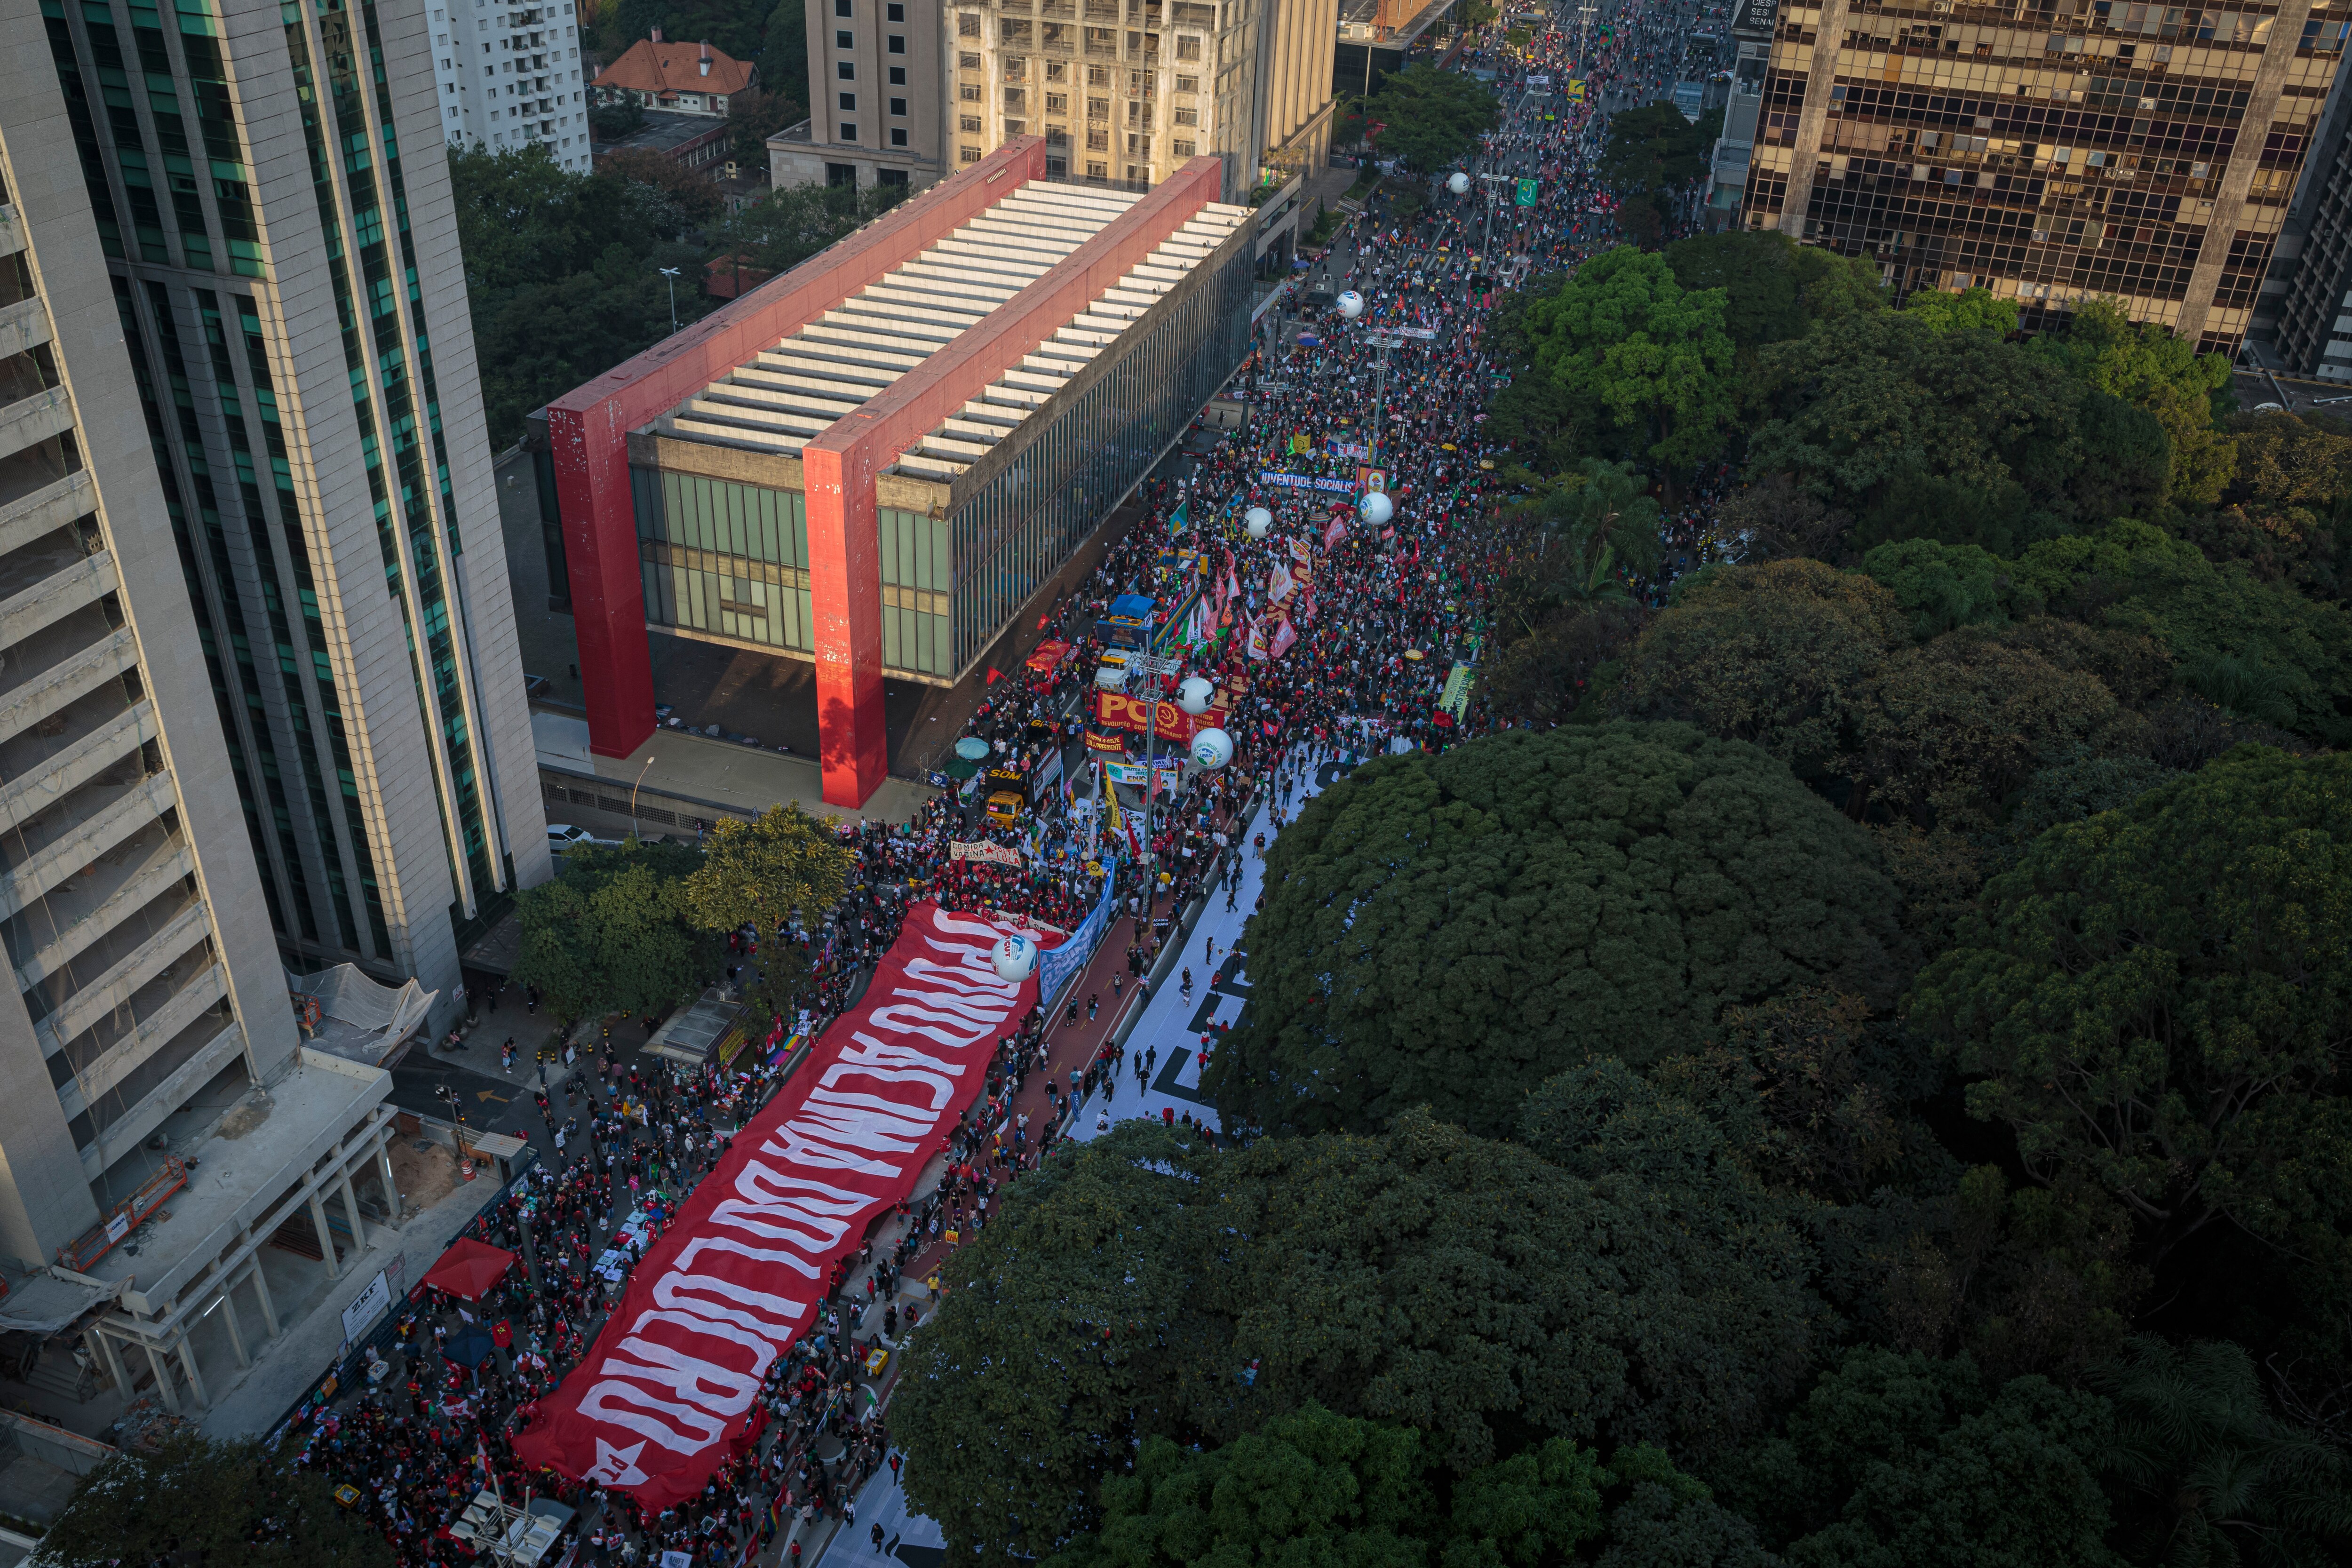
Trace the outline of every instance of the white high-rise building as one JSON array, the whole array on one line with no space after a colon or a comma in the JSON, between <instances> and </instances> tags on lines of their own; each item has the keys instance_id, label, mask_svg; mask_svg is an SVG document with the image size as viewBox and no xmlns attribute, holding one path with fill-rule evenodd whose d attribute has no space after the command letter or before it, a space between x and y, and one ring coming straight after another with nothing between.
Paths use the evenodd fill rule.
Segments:
<instances>
[{"instance_id":1,"label":"white high-rise building","mask_svg":"<svg viewBox=\"0 0 2352 1568\"><path fill-rule=\"evenodd\" d=\"M438 0L427 7L442 132L450 146L482 146L503 153L538 142L566 170L584 174L592 168L586 83L591 68L583 58L574 0L539 5L493 4L491 0Z\"/></svg>"}]
</instances>

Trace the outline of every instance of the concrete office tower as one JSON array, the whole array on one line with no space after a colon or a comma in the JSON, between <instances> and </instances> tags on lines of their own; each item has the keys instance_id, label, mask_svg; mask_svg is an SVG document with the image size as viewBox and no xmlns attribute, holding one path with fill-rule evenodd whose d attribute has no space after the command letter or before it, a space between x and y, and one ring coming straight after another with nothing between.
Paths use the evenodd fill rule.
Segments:
<instances>
[{"instance_id":1,"label":"concrete office tower","mask_svg":"<svg viewBox=\"0 0 2352 1568\"><path fill-rule=\"evenodd\" d=\"M2352 382L2352 94L2339 89L2332 96L2309 163L2310 174L2298 187L2263 292L2255 308L2252 334L2257 357L2271 368L2325 380Z\"/></svg>"},{"instance_id":2,"label":"concrete office tower","mask_svg":"<svg viewBox=\"0 0 2352 1568\"><path fill-rule=\"evenodd\" d=\"M880 184L922 189L950 172L942 159L943 74L941 65L942 20L939 0L806 0L810 121L770 139L771 183L777 188L809 183L870 187ZM767 84L776 90L789 90L789 84Z\"/></svg>"},{"instance_id":3,"label":"concrete office tower","mask_svg":"<svg viewBox=\"0 0 2352 1568\"><path fill-rule=\"evenodd\" d=\"M580 31L572 0L536 5L492 4L490 0L430 0L427 20L442 136L450 146L477 146L499 153L541 145L562 168L584 174L592 166L585 85L591 72L582 58Z\"/></svg>"},{"instance_id":4,"label":"concrete office tower","mask_svg":"<svg viewBox=\"0 0 2352 1568\"><path fill-rule=\"evenodd\" d=\"M144 2L5 0L48 47L70 134L71 166L85 179L95 241L47 265L106 282L151 439L146 452L194 608L194 637L175 639L168 658L208 676L267 911L289 967L313 971L347 959L383 979L414 978L440 993L436 1027L461 1006L461 942L549 865L437 110L424 0L176 0L169 10Z\"/></svg>"},{"instance_id":5,"label":"concrete office tower","mask_svg":"<svg viewBox=\"0 0 2352 1568\"><path fill-rule=\"evenodd\" d=\"M1223 199L1239 200L1258 183L1263 132L1257 79L1262 62L1261 7L1271 0L993 0L984 5L955 0L947 15L950 104L956 123L947 133L957 166L973 163L1005 143L1025 135L1044 135L1051 174L1140 187L1161 181L1197 155L1218 155L1224 164Z\"/></svg>"},{"instance_id":6,"label":"concrete office tower","mask_svg":"<svg viewBox=\"0 0 2352 1568\"><path fill-rule=\"evenodd\" d=\"M1260 100L1255 143L1265 180L1277 184L1295 175L1310 174L1328 165L1334 104L1332 48L1338 24L1338 0L1263 0L1260 9L1261 45L1255 82Z\"/></svg>"},{"instance_id":7,"label":"concrete office tower","mask_svg":"<svg viewBox=\"0 0 2352 1568\"><path fill-rule=\"evenodd\" d=\"M1897 290L1979 285L2019 301L2028 327L2083 299L2113 297L2137 320L2159 322L2208 349L2233 350L2242 340L2340 60L2348 7L2343 1L2200 8L2080 0L1915 9L1864 0L1780 5L1744 202L1743 223L1879 260Z\"/></svg>"}]
</instances>

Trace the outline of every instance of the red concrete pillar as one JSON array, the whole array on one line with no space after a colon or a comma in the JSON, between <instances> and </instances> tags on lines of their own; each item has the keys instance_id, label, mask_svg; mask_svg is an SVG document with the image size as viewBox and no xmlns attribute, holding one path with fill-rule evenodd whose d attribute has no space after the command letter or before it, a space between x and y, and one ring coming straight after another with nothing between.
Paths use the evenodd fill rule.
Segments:
<instances>
[{"instance_id":1,"label":"red concrete pillar","mask_svg":"<svg viewBox=\"0 0 2352 1568\"><path fill-rule=\"evenodd\" d=\"M872 464L861 441L844 449L808 446L803 453L824 799L830 805L860 809L888 775L880 609L879 548Z\"/></svg>"},{"instance_id":2,"label":"red concrete pillar","mask_svg":"<svg viewBox=\"0 0 2352 1568\"><path fill-rule=\"evenodd\" d=\"M593 752L620 759L631 755L653 731L655 706L625 428L598 429L620 414L612 402L600 400L584 408L550 405L548 417L582 679Z\"/></svg>"}]
</instances>

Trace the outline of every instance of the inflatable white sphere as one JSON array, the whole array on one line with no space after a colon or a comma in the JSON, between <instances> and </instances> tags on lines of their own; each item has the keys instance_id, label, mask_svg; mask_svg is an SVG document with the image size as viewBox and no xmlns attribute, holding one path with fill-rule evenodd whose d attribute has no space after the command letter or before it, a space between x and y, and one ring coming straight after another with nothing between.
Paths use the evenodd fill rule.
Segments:
<instances>
[{"instance_id":1,"label":"inflatable white sphere","mask_svg":"<svg viewBox=\"0 0 2352 1568\"><path fill-rule=\"evenodd\" d=\"M1247 533L1255 540L1264 540L1269 534L1274 518L1268 509L1262 507L1251 507L1244 514L1244 523Z\"/></svg>"},{"instance_id":2,"label":"inflatable white sphere","mask_svg":"<svg viewBox=\"0 0 2352 1568\"><path fill-rule=\"evenodd\" d=\"M1186 678L1180 685L1176 698L1177 705L1187 714L1197 716L1208 710L1215 691L1213 684L1205 678L1197 675Z\"/></svg>"},{"instance_id":3,"label":"inflatable white sphere","mask_svg":"<svg viewBox=\"0 0 2352 1568\"><path fill-rule=\"evenodd\" d=\"M1199 731L1192 739L1190 750L1192 760L1202 768L1212 769L1221 768L1232 760L1234 752L1234 742L1229 733L1219 727Z\"/></svg>"},{"instance_id":4,"label":"inflatable white sphere","mask_svg":"<svg viewBox=\"0 0 2352 1568\"><path fill-rule=\"evenodd\" d=\"M1373 526L1380 526L1387 523L1393 515L1393 506L1386 493L1373 491L1363 496L1359 503L1360 513L1365 522Z\"/></svg>"},{"instance_id":5,"label":"inflatable white sphere","mask_svg":"<svg viewBox=\"0 0 2352 1568\"><path fill-rule=\"evenodd\" d=\"M1342 318L1351 320L1360 315L1364 308L1364 300L1360 292L1350 289L1339 294L1336 301L1337 310Z\"/></svg>"},{"instance_id":6,"label":"inflatable white sphere","mask_svg":"<svg viewBox=\"0 0 2352 1568\"><path fill-rule=\"evenodd\" d=\"M1466 173L1457 171L1451 175L1447 182L1447 189L1456 195L1466 194L1470 187L1471 182Z\"/></svg>"},{"instance_id":7,"label":"inflatable white sphere","mask_svg":"<svg viewBox=\"0 0 2352 1568\"><path fill-rule=\"evenodd\" d=\"M1038 955L1037 946L1027 935L1017 931L1005 934L994 947L992 953L992 964L998 976L1006 983L1018 984L1028 979L1035 971Z\"/></svg>"}]
</instances>

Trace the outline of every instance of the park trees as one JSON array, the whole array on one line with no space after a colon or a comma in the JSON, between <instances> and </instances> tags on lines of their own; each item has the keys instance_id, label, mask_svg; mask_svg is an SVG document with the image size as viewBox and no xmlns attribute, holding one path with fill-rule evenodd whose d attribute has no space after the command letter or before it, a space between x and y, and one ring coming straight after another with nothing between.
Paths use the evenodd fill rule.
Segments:
<instances>
[{"instance_id":1,"label":"park trees","mask_svg":"<svg viewBox=\"0 0 2352 1568\"><path fill-rule=\"evenodd\" d=\"M1733 407L1733 342L1725 329L1726 297L1720 289L1687 290L1663 257L1620 246L1589 261L1558 291L1526 307L1522 330L1531 346L1534 365L1576 403L1603 414L1624 434L1633 449L1670 467L1687 467L1716 452Z\"/></svg>"},{"instance_id":2,"label":"park trees","mask_svg":"<svg viewBox=\"0 0 2352 1568\"><path fill-rule=\"evenodd\" d=\"M257 1568L394 1568L396 1559L391 1545L358 1514L337 1504L325 1476L273 1459L253 1440L217 1442L187 1432L172 1435L152 1450L121 1449L86 1475L39 1544L37 1557L57 1568L110 1568L127 1562L250 1564Z\"/></svg>"},{"instance_id":3,"label":"park trees","mask_svg":"<svg viewBox=\"0 0 2352 1568\"><path fill-rule=\"evenodd\" d=\"M1614 722L1564 731L1493 735L1443 754L1382 759L1307 805L1271 853L1268 901L1250 930L1253 1007L1213 1061L1207 1083L1227 1121L1290 1130L1374 1129L1413 1104L1481 1131L1503 1131L1521 1088L1596 1052L1643 1063L1692 1045L1724 1005L1757 1001L1793 983L1835 977L1861 994L1889 998L1906 963L1893 900L1868 840L1752 746L1708 740L1689 726Z\"/></svg>"},{"instance_id":4,"label":"park trees","mask_svg":"<svg viewBox=\"0 0 2352 1568\"><path fill-rule=\"evenodd\" d=\"M1816 321L1883 306L1883 290L1876 268L1865 258L1843 258L1822 247L1802 246L1776 231L1732 230L1675 240L1663 252L1678 282L1687 290L1722 289L1727 298L1725 326L1738 350L1747 351L1801 335Z\"/></svg>"},{"instance_id":5,"label":"park trees","mask_svg":"<svg viewBox=\"0 0 2352 1568\"><path fill-rule=\"evenodd\" d=\"M1433 174L1464 157L1476 143L1479 136L1497 124L1501 108L1491 91L1464 73L1442 70L1427 64L1415 64L1387 76L1363 107L1367 120L1379 125L1377 142L1384 154L1402 157L1415 174Z\"/></svg>"},{"instance_id":6,"label":"park trees","mask_svg":"<svg viewBox=\"0 0 2352 1568\"><path fill-rule=\"evenodd\" d=\"M855 858L836 841L829 826L793 805L773 806L754 820L722 819L707 837L703 861L688 880L684 894L693 919L705 931L722 933L750 927L761 945L761 961L752 989L754 1000L774 1016L787 1015L796 978L776 933L795 917L814 921L840 902Z\"/></svg>"},{"instance_id":7,"label":"park trees","mask_svg":"<svg viewBox=\"0 0 2352 1568\"><path fill-rule=\"evenodd\" d=\"M1220 1153L1164 1130L1128 1123L1016 1184L999 1217L955 1257L942 1309L911 1342L892 1427L909 1450L909 1496L946 1529L950 1549L1045 1551L1093 1524L1112 1484L1152 1439L1224 1446L1324 1409L1349 1419L1415 1427L1430 1468L1468 1478L1557 1437L1713 1452L1757 1430L1772 1400L1802 1379L1818 1310L1807 1293L1804 1242L1783 1226L1758 1223L1736 1172L1698 1167L1661 1186L1626 1171L1586 1176L1416 1114L1378 1138L1271 1139ZM1543 1490L1547 1458L1486 1477L1496 1490ZM1678 1510L1653 1499L1645 1518L1664 1530Z\"/></svg>"},{"instance_id":8,"label":"park trees","mask_svg":"<svg viewBox=\"0 0 2352 1568\"><path fill-rule=\"evenodd\" d=\"M522 941L511 978L541 990L552 1014L566 1023L621 1011L651 1015L692 996L718 973L722 962L719 942L695 922L688 906L687 882L701 865L701 851L691 846L630 841L616 847L583 847L565 857L557 878L520 893L517 904Z\"/></svg>"},{"instance_id":9,"label":"park trees","mask_svg":"<svg viewBox=\"0 0 2352 1568\"><path fill-rule=\"evenodd\" d=\"M2026 1169L2045 1182L2080 1172L2132 1210L2157 1260L2189 1236L2224 1218L2276 1245L2336 1254L2352 1193L2352 1110L2345 1098L2346 1024L2352 980L2352 763L2338 755L2303 759L2249 746L2140 795L2123 807L2044 832L2015 868L1988 884L1981 916L1919 978L1911 1014L1957 1051L1973 1113L2009 1125Z\"/></svg>"}]
</instances>

